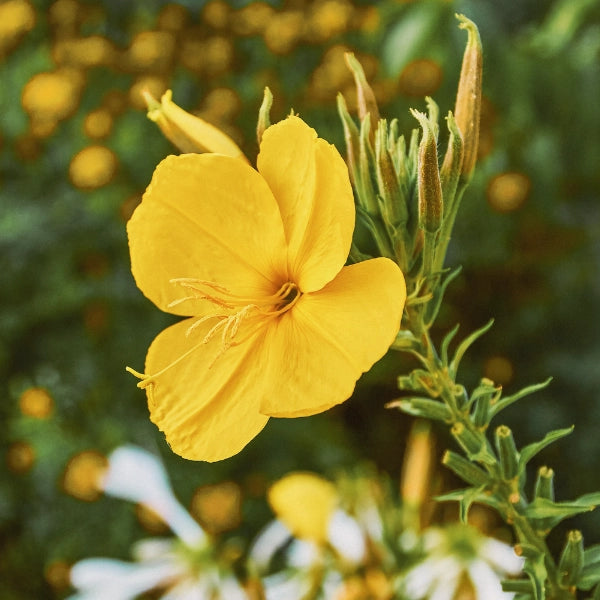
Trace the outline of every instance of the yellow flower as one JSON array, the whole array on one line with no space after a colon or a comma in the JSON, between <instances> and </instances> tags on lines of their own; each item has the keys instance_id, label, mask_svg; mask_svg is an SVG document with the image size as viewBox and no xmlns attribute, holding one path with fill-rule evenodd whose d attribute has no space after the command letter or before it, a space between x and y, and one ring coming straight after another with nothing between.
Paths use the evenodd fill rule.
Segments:
<instances>
[{"instance_id":1,"label":"yellow flower","mask_svg":"<svg viewBox=\"0 0 600 600\"><path fill-rule=\"evenodd\" d=\"M263 429L270 417L297 417L319 413L349 398L359 377L384 355L398 331L405 298L405 281L397 264L383 257L344 267L350 246L355 217L353 199L347 168L340 154L297 117L292 116L264 131L256 170L237 158L216 154L187 154L167 157L156 169L151 183L128 224L132 271L140 290L161 309L188 318L162 331L150 346L140 387L147 389L151 419L164 431L173 451L188 459L216 461L236 454Z\"/></svg>"},{"instance_id":2,"label":"yellow flower","mask_svg":"<svg viewBox=\"0 0 600 600\"><path fill-rule=\"evenodd\" d=\"M292 534L299 538L313 541L319 544L325 543L328 539L328 528L331 517L338 504L339 500L335 486L330 482L314 474L306 472L297 472L285 476L270 487L268 494L268 501L278 518L288 527Z\"/></svg>"}]
</instances>

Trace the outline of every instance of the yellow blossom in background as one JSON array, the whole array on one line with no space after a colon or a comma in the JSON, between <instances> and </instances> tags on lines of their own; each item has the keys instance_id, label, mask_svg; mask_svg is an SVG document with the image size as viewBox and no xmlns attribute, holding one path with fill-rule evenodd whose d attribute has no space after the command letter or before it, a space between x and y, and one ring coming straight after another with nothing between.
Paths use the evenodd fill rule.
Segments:
<instances>
[{"instance_id":1,"label":"yellow blossom in background","mask_svg":"<svg viewBox=\"0 0 600 600\"><path fill-rule=\"evenodd\" d=\"M63 491L68 494L80 500L91 502L97 500L102 494L101 479L105 472L108 466L108 461L106 457L99 452L94 450L87 450L74 455L67 464L63 473L61 482Z\"/></svg>"},{"instance_id":2,"label":"yellow blossom in background","mask_svg":"<svg viewBox=\"0 0 600 600\"><path fill-rule=\"evenodd\" d=\"M6 454L6 462L9 469L16 473L26 473L33 465L36 458L36 453L32 446L28 443L23 441L15 441L8 446Z\"/></svg>"},{"instance_id":3,"label":"yellow blossom in background","mask_svg":"<svg viewBox=\"0 0 600 600\"><path fill-rule=\"evenodd\" d=\"M339 500L335 486L330 482L312 473L297 472L287 475L272 485L268 492L268 501L275 514L289 529L294 536L321 544L325 543L328 539L328 526L332 515L338 504Z\"/></svg>"},{"instance_id":4,"label":"yellow blossom in background","mask_svg":"<svg viewBox=\"0 0 600 600\"><path fill-rule=\"evenodd\" d=\"M20 41L21 37L33 28L35 24L35 10L29 1L23 0L8 0L0 4L0 57Z\"/></svg>"},{"instance_id":5,"label":"yellow blossom in background","mask_svg":"<svg viewBox=\"0 0 600 600\"><path fill-rule=\"evenodd\" d=\"M87 189L94 189L105 185L111 181L117 169L117 159L114 153L109 149L103 146L98 145L94 145L85 148L75 155L72 160L69 167L69 175L72 182L76 187Z\"/></svg>"},{"instance_id":6,"label":"yellow blossom in background","mask_svg":"<svg viewBox=\"0 0 600 600\"><path fill-rule=\"evenodd\" d=\"M27 388L21 395L19 399L19 408L24 415L40 419L44 419L48 417L52 414L54 407L54 402L48 391L43 388Z\"/></svg>"},{"instance_id":7,"label":"yellow blossom in background","mask_svg":"<svg viewBox=\"0 0 600 600\"><path fill-rule=\"evenodd\" d=\"M140 387L147 389L151 419L164 431L173 451L188 459L215 461L234 455L261 431L270 416L285 417L307 416L327 410L349 398L359 377L384 355L398 332L405 299L405 280L396 263L382 257L344 267L350 247L355 217L353 196L346 164L335 148L323 140L299 118L294 115L264 131L256 170L237 158L216 154L188 154L167 157L157 168L142 201L128 224L132 271L140 290L162 310L189 317L161 332L150 346Z\"/></svg>"}]
</instances>

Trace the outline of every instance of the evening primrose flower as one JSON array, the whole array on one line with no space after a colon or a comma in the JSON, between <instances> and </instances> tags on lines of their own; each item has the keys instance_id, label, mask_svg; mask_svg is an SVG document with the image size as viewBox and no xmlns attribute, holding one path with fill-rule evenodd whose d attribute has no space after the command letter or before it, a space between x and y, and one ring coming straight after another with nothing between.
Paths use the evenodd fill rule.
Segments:
<instances>
[{"instance_id":1,"label":"evening primrose flower","mask_svg":"<svg viewBox=\"0 0 600 600\"><path fill-rule=\"evenodd\" d=\"M213 153L170 156L159 164L141 202L127 225L133 274L141 291L161 309L187 318L159 333L149 349L139 386L146 389L151 419L164 433L174 452L188 459L214 461L236 454L265 427L269 417L299 417L319 413L349 398L359 377L384 355L398 332L406 293L403 275L395 263L382 257L344 267L350 247L355 217L353 195L345 162L334 147L325 142L297 116L291 116L263 132L257 170L238 158Z\"/></svg>"}]
</instances>

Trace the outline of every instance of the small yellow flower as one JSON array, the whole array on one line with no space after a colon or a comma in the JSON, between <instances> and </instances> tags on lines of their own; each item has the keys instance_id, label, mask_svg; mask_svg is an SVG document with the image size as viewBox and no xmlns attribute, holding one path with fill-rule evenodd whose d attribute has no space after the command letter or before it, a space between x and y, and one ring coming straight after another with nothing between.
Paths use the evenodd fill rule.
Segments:
<instances>
[{"instance_id":1,"label":"small yellow flower","mask_svg":"<svg viewBox=\"0 0 600 600\"><path fill-rule=\"evenodd\" d=\"M306 472L296 472L285 476L272 485L268 493L268 500L272 509L277 516L288 528L294 536L321 544L326 542L328 538L328 528L331 517L338 504L339 500L335 486L330 482L314 474Z\"/></svg>"},{"instance_id":2,"label":"small yellow flower","mask_svg":"<svg viewBox=\"0 0 600 600\"><path fill-rule=\"evenodd\" d=\"M346 165L336 149L321 139L298 117L292 116L264 131L256 171L242 160L218 154L188 154L167 157L156 169L151 183L128 224L132 271L140 290L161 309L188 318L162 331L150 346L140 387L147 389L151 419L163 430L174 452L188 459L216 461L236 454L263 429L270 417L297 417L319 413L349 398L359 377L384 355L398 332L405 298L405 281L396 263L382 257L344 267L350 247L355 217L353 196Z\"/></svg>"}]
</instances>

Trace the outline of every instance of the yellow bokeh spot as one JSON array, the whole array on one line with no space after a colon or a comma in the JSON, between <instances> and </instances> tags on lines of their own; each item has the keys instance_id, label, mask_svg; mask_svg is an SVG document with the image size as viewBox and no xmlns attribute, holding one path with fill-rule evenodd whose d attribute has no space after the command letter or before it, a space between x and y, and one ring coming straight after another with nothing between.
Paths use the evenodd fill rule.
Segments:
<instances>
[{"instance_id":1,"label":"yellow bokeh spot","mask_svg":"<svg viewBox=\"0 0 600 600\"><path fill-rule=\"evenodd\" d=\"M495 176L489 183L487 187L487 199L491 207L498 212L510 212L521 208L528 198L531 188L531 184L530 180L525 174L517 172L506 172Z\"/></svg>"},{"instance_id":2,"label":"yellow bokeh spot","mask_svg":"<svg viewBox=\"0 0 600 600\"><path fill-rule=\"evenodd\" d=\"M72 182L76 187L84 189L94 189L105 185L111 181L117 169L117 159L114 153L109 149L104 146L94 145L85 148L75 155L71 161L69 168L69 176Z\"/></svg>"},{"instance_id":3,"label":"yellow bokeh spot","mask_svg":"<svg viewBox=\"0 0 600 600\"><path fill-rule=\"evenodd\" d=\"M241 101L237 93L233 89L221 87L210 91L206 96L203 103L203 112L207 121L211 122L216 121L221 121L229 118L236 114L241 109Z\"/></svg>"},{"instance_id":4,"label":"yellow bokeh spot","mask_svg":"<svg viewBox=\"0 0 600 600\"><path fill-rule=\"evenodd\" d=\"M272 485L268 492L268 501L275 514L291 531L296 537L311 540L317 543L325 543L328 538L327 532L329 521L338 503L338 496L335 486L330 482L314 474L306 472L297 472L286 476Z\"/></svg>"},{"instance_id":5,"label":"yellow bokeh spot","mask_svg":"<svg viewBox=\"0 0 600 600\"><path fill-rule=\"evenodd\" d=\"M175 38L173 33L168 31L142 31L135 36L131 43L128 53L128 59L132 68L142 70L160 70L168 67L172 59L175 48Z\"/></svg>"},{"instance_id":6,"label":"yellow bokeh spot","mask_svg":"<svg viewBox=\"0 0 600 600\"><path fill-rule=\"evenodd\" d=\"M221 74L227 71L233 62L234 54L234 48L231 39L223 36L213 36L205 41L203 45L203 54L204 68L209 75L214 75Z\"/></svg>"},{"instance_id":7,"label":"yellow bokeh spot","mask_svg":"<svg viewBox=\"0 0 600 600\"><path fill-rule=\"evenodd\" d=\"M33 28L35 24L35 11L30 2L23 0L9 0L0 4L0 55L13 46L19 41L22 36Z\"/></svg>"},{"instance_id":8,"label":"yellow bokeh spot","mask_svg":"<svg viewBox=\"0 0 600 600\"><path fill-rule=\"evenodd\" d=\"M33 466L35 459L35 452L32 446L26 442L22 441L15 441L8 448L6 456L7 465L10 470L16 473L25 473Z\"/></svg>"},{"instance_id":9,"label":"yellow bokeh spot","mask_svg":"<svg viewBox=\"0 0 600 600\"><path fill-rule=\"evenodd\" d=\"M55 560L46 566L44 570L44 578L53 589L57 591L63 591L70 587L70 566L66 561L60 560Z\"/></svg>"},{"instance_id":10,"label":"yellow bokeh spot","mask_svg":"<svg viewBox=\"0 0 600 600\"><path fill-rule=\"evenodd\" d=\"M54 61L60 64L65 64L87 68L96 66L112 64L116 59L117 51L112 42L100 35L94 35L84 38L62 39L57 41L53 46L52 53Z\"/></svg>"},{"instance_id":11,"label":"yellow bokeh spot","mask_svg":"<svg viewBox=\"0 0 600 600\"><path fill-rule=\"evenodd\" d=\"M237 528L241 521L241 491L238 485L233 482L226 482L218 484L202 486L195 491L191 503L191 514L197 518L205 530L211 534L217 534Z\"/></svg>"},{"instance_id":12,"label":"yellow bokeh spot","mask_svg":"<svg viewBox=\"0 0 600 600\"><path fill-rule=\"evenodd\" d=\"M265 2L260 1L256 2L252 2L234 13L232 21L232 30L238 35L246 36L247 35L257 35L262 34L269 23L275 15L275 9Z\"/></svg>"},{"instance_id":13,"label":"yellow bokeh spot","mask_svg":"<svg viewBox=\"0 0 600 600\"><path fill-rule=\"evenodd\" d=\"M405 95L413 97L421 97L431 95L438 89L442 81L443 73L439 64L432 60L424 58L411 61L405 66L400 75L398 81L398 91Z\"/></svg>"},{"instance_id":14,"label":"yellow bokeh spot","mask_svg":"<svg viewBox=\"0 0 600 600\"><path fill-rule=\"evenodd\" d=\"M304 27L305 21L304 14L300 11L286 11L274 15L269 21L264 32L264 40L266 45L273 53L282 55L291 52L304 33Z\"/></svg>"},{"instance_id":15,"label":"yellow bokeh spot","mask_svg":"<svg viewBox=\"0 0 600 600\"><path fill-rule=\"evenodd\" d=\"M177 4L168 4L162 8L158 16L157 24L160 29L171 31L179 31L184 28L188 19L188 13L186 8Z\"/></svg>"},{"instance_id":16,"label":"yellow bokeh spot","mask_svg":"<svg viewBox=\"0 0 600 600\"><path fill-rule=\"evenodd\" d=\"M52 414L54 407L54 401L46 389L37 387L33 387L25 390L21 395L19 399L19 407L23 415L29 416L34 418L43 419L47 418Z\"/></svg>"},{"instance_id":17,"label":"yellow bokeh spot","mask_svg":"<svg viewBox=\"0 0 600 600\"><path fill-rule=\"evenodd\" d=\"M105 108L100 108L89 113L85 118L83 127L86 135L93 139L102 139L106 137L111 133L114 121L111 112Z\"/></svg>"},{"instance_id":18,"label":"yellow bokeh spot","mask_svg":"<svg viewBox=\"0 0 600 600\"><path fill-rule=\"evenodd\" d=\"M313 5L306 28L306 32L309 40L319 43L324 42L335 36L340 34L349 29L354 15L354 8L351 3L345 0L323 0Z\"/></svg>"},{"instance_id":19,"label":"yellow bokeh spot","mask_svg":"<svg viewBox=\"0 0 600 600\"><path fill-rule=\"evenodd\" d=\"M484 364L484 375L498 385L506 385L512 381L514 374L514 369L512 363L507 357L497 355L499 356L493 356L487 359Z\"/></svg>"},{"instance_id":20,"label":"yellow bokeh spot","mask_svg":"<svg viewBox=\"0 0 600 600\"><path fill-rule=\"evenodd\" d=\"M206 3L201 13L202 21L214 29L221 29L226 27L228 23L231 9L229 5L222 0L211 0Z\"/></svg>"},{"instance_id":21,"label":"yellow bokeh spot","mask_svg":"<svg viewBox=\"0 0 600 600\"><path fill-rule=\"evenodd\" d=\"M91 502L97 500L102 493L100 482L103 475L108 466L108 459L96 450L88 450L79 453L72 457L68 463L63 473L62 480L62 488L64 492L80 500Z\"/></svg>"},{"instance_id":22,"label":"yellow bokeh spot","mask_svg":"<svg viewBox=\"0 0 600 600\"><path fill-rule=\"evenodd\" d=\"M63 69L56 71L39 73L30 79L24 87L22 95L22 105L26 112L34 119L38 121L58 121L70 115L77 108L83 83L83 77L77 71L70 69Z\"/></svg>"}]
</instances>

